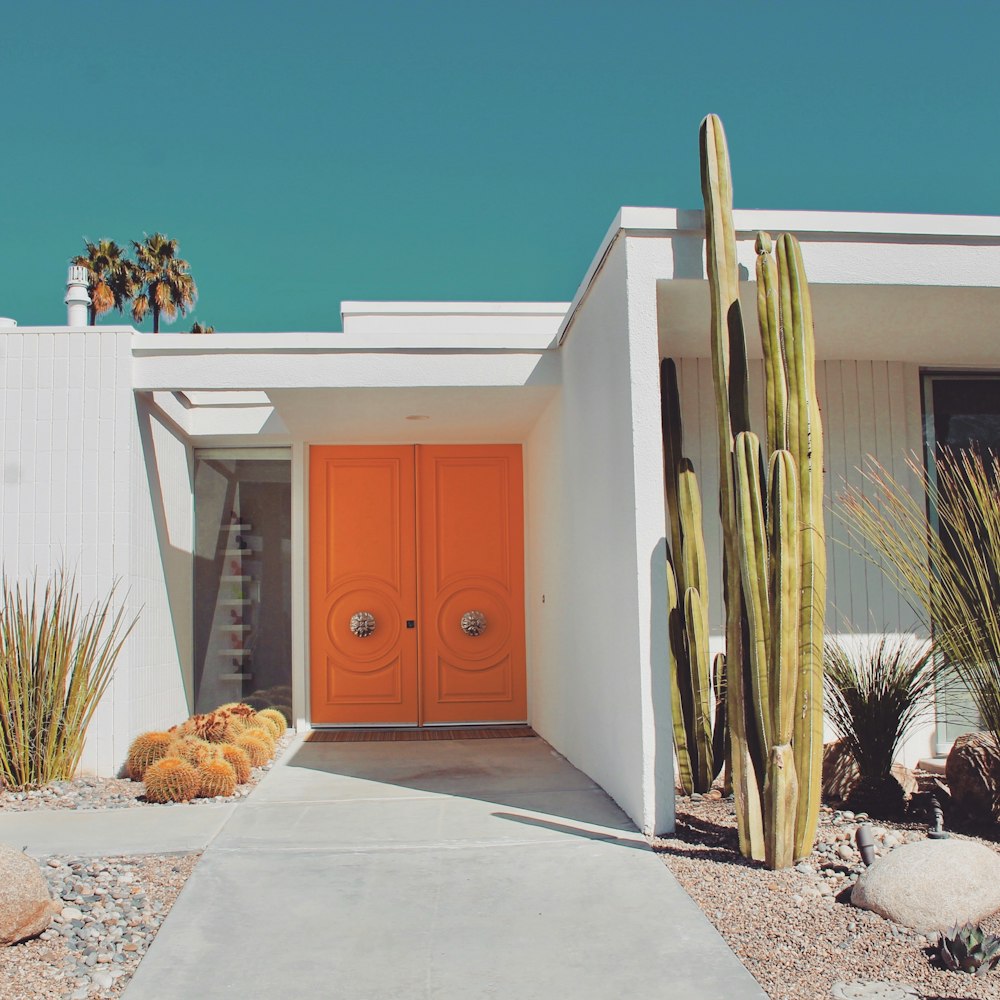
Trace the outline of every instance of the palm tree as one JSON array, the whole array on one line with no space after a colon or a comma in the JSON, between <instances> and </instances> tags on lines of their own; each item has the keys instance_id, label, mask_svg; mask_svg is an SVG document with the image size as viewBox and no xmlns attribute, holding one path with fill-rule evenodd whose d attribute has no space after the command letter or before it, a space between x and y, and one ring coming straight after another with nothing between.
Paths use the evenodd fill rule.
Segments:
<instances>
[{"instance_id":1,"label":"palm tree","mask_svg":"<svg viewBox=\"0 0 1000 1000\"><path fill-rule=\"evenodd\" d=\"M125 251L115 241L104 239L95 244L84 238L86 253L71 258L71 263L87 268L90 298L89 315L89 325L95 325L97 316L104 314L113 308L123 313L125 304L134 296L138 284L134 264L124 256Z\"/></svg>"},{"instance_id":2,"label":"palm tree","mask_svg":"<svg viewBox=\"0 0 1000 1000\"><path fill-rule=\"evenodd\" d=\"M190 332L194 334L213 334L215 330L214 326L203 324L199 321L195 321L192 326Z\"/></svg>"},{"instance_id":3,"label":"palm tree","mask_svg":"<svg viewBox=\"0 0 1000 1000\"><path fill-rule=\"evenodd\" d=\"M153 334L158 333L161 312L171 322L178 314L185 315L197 300L197 287L189 272L188 262L176 256L178 242L159 233L146 236L142 243L133 241L140 292L133 299L132 314L136 321L141 321L151 310L153 318Z\"/></svg>"}]
</instances>

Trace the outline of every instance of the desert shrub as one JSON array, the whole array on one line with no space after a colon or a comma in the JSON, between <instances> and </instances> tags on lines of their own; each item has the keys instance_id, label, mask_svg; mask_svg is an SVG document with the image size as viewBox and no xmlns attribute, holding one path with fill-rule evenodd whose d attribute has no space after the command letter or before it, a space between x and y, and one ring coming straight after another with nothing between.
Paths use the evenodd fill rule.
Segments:
<instances>
[{"instance_id":1,"label":"desert shrub","mask_svg":"<svg viewBox=\"0 0 1000 1000\"><path fill-rule=\"evenodd\" d=\"M72 777L78 766L88 728L96 708L111 681L119 651L137 619L126 620L124 609L114 610L115 586L106 597L84 612L73 577L61 570L47 582L40 597L37 577L29 584L12 583L5 575L0 584L0 778L11 789L29 789Z\"/></svg>"},{"instance_id":2,"label":"desert shrub","mask_svg":"<svg viewBox=\"0 0 1000 1000\"><path fill-rule=\"evenodd\" d=\"M931 706L935 682L934 658L931 645L908 635L883 635L853 640L850 645L828 639L824 651L824 703L829 721L857 766L858 783L849 796L852 803L877 812L895 812L902 805L902 788L890 770L906 736Z\"/></svg>"},{"instance_id":3,"label":"desert shrub","mask_svg":"<svg viewBox=\"0 0 1000 1000\"><path fill-rule=\"evenodd\" d=\"M880 465L872 461L866 471L864 489L851 488L842 499L842 512L853 533L865 543L866 551L874 554L882 570L932 629L939 666L958 676L968 689L986 730L1000 732L1000 455L968 449L956 452L941 448L936 459L934 478L912 457L909 467L920 482L937 516L939 531L929 521L923 495L897 480Z\"/></svg>"}]
</instances>

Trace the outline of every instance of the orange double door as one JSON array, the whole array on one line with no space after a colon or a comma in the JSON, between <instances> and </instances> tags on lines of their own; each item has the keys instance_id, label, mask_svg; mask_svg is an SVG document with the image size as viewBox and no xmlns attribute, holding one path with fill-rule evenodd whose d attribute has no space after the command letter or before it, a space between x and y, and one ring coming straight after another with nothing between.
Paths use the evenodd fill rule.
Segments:
<instances>
[{"instance_id":1,"label":"orange double door","mask_svg":"<svg viewBox=\"0 0 1000 1000\"><path fill-rule=\"evenodd\" d=\"M414 725L524 721L526 717L523 564L523 495L520 445L482 446L329 446L310 449L310 551L311 712L313 724Z\"/></svg>"}]
</instances>

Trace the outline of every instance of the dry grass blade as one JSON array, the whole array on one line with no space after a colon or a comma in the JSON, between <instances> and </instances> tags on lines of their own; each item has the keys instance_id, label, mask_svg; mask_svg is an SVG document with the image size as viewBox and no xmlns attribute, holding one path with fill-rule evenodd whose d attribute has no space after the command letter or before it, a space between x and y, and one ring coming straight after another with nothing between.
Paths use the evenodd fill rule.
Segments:
<instances>
[{"instance_id":1,"label":"dry grass blade","mask_svg":"<svg viewBox=\"0 0 1000 1000\"><path fill-rule=\"evenodd\" d=\"M83 612L74 579L61 570L47 583L39 599L37 579L27 586L11 583L5 575L0 582L0 777L9 789L28 789L73 776L80 761L87 729L95 711L112 678L118 653L137 619L126 622L124 609L113 610L115 586L105 599Z\"/></svg>"},{"instance_id":2,"label":"dry grass blade","mask_svg":"<svg viewBox=\"0 0 1000 1000\"><path fill-rule=\"evenodd\" d=\"M865 472L866 485L874 490L874 498L853 487L841 500L841 512L853 534L865 543L868 554L874 553L881 568L933 630L935 647L940 664L955 673L968 688L986 729L1000 732L1000 456L969 451L955 453L942 448L936 463L936 482L913 457L909 465L922 484L937 516L941 531L934 531L918 498L874 461Z\"/></svg>"}]
</instances>

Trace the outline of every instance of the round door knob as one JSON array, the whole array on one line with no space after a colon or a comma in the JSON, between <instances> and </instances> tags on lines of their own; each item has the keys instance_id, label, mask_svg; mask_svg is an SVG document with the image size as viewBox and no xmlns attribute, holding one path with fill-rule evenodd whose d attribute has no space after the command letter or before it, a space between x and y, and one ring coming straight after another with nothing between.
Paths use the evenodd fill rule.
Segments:
<instances>
[{"instance_id":1,"label":"round door knob","mask_svg":"<svg viewBox=\"0 0 1000 1000\"><path fill-rule=\"evenodd\" d=\"M368 637L374 633L376 626L376 619L372 613L365 611L360 611L351 616L349 626L350 630L357 638L364 638Z\"/></svg>"},{"instance_id":2,"label":"round door knob","mask_svg":"<svg viewBox=\"0 0 1000 1000\"><path fill-rule=\"evenodd\" d=\"M481 635L487 629L487 620L485 615L481 611L471 610L463 614L461 619L460 626L463 632L467 635L475 637Z\"/></svg>"}]
</instances>

